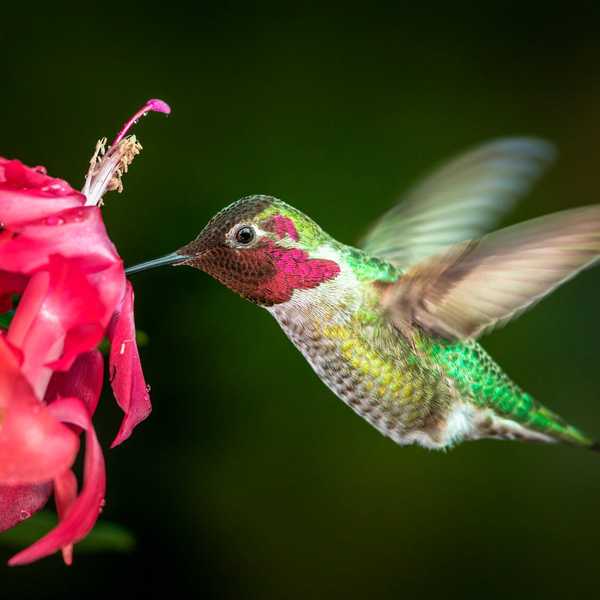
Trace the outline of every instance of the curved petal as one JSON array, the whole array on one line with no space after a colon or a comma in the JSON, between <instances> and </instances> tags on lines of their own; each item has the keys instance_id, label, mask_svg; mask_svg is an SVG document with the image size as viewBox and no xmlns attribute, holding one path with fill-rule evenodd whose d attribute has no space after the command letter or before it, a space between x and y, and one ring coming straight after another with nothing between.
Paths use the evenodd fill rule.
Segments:
<instances>
[{"instance_id":1,"label":"curved petal","mask_svg":"<svg viewBox=\"0 0 600 600\"><path fill-rule=\"evenodd\" d=\"M126 292L121 307L115 314L109 330L109 337L111 344L109 361L111 385L118 404L125 414L118 433L111 445L113 447L125 441L131 434L134 428L150 414L152 408L147 386L145 382L136 341L133 307L134 296L131 284L127 282Z\"/></svg>"},{"instance_id":2,"label":"curved petal","mask_svg":"<svg viewBox=\"0 0 600 600\"><path fill-rule=\"evenodd\" d=\"M53 553L64 547L79 541L89 533L97 519L104 501L106 479L103 455L90 419L89 413L83 402L76 398L61 398L52 403L49 407L50 412L58 419L80 427L86 431L86 445L84 465L84 483L81 493L70 506L63 520L45 536L10 559L9 565L13 566L27 564Z\"/></svg>"},{"instance_id":3,"label":"curved petal","mask_svg":"<svg viewBox=\"0 0 600 600\"><path fill-rule=\"evenodd\" d=\"M79 267L86 272L95 272L121 261L106 232L100 211L97 207L76 207L59 212L55 211L50 216L13 225L6 225L0 236L0 268L10 271L29 274L45 266L50 254L59 254L67 258L81 257L82 261Z\"/></svg>"},{"instance_id":4,"label":"curved petal","mask_svg":"<svg viewBox=\"0 0 600 600\"><path fill-rule=\"evenodd\" d=\"M0 221L6 226L21 222L39 218L54 214L64 209L83 205L85 201L85 196L75 190L65 181L48 176L43 167L29 167L17 160L10 160L2 159L0 163Z\"/></svg>"}]
</instances>

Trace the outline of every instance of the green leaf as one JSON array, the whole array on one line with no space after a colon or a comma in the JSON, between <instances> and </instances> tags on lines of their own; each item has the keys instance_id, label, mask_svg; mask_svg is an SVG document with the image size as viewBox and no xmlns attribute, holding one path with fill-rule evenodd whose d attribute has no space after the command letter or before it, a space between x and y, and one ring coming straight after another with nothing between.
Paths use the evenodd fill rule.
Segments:
<instances>
[{"instance_id":1,"label":"green leaf","mask_svg":"<svg viewBox=\"0 0 600 600\"><path fill-rule=\"evenodd\" d=\"M111 551L118 552L131 552L135 545L135 539L132 533L118 524L106 521L99 521L89 535L83 540L76 544L76 552L87 552L91 553ZM44 535L57 524L56 515L48 511L42 511L13 528L0 534L0 545L3 546L20 548L30 545Z\"/></svg>"}]
</instances>

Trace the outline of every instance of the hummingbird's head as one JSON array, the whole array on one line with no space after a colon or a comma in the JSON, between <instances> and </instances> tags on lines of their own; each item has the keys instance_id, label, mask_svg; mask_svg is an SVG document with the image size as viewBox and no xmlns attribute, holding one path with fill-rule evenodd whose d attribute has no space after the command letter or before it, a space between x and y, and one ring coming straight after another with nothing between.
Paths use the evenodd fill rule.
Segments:
<instances>
[{"instance_id":1,"label":"hummingbird's head","mask_svg":"<svg viewBox=\"0 0 600 600\"><path fill-rule=\"evenodd\" d=\"M341 269L336 261L319 257L319 250L333 241L316 223L299 211L281 201L269 196L257 195L244 198L230 205L215 215L193 241L162 260L166 263L186 264L204 271L246 299L264 306L270 306L290 300L294 290L314 288L338 275Z\"/></svg>"}]
</instances>

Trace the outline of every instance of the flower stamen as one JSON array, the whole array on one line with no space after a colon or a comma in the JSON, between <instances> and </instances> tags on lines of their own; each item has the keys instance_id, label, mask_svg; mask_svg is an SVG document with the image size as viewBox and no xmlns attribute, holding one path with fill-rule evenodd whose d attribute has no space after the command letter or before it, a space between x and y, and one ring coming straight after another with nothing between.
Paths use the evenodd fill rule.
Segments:
<instances>
[{"instance_id":1,"label":"flower stamen","mask_svg":"<svg viewBox=\"0 0 600 600\"><path fill-rule=\"evenodd\" d=\"M88 170L82 192L86 197L85 206L102 206L102 197L108 191L123 192L122 176L128 171L129 166L143 148L134 135L127 136L128 131L143 116L151 112L160 112L168 115L171 110L168 104L158 99L151 99L144 104L121 128L110 147L106 149L107 138L103 138L98 141Z\"/></svg>"}]
</instances>

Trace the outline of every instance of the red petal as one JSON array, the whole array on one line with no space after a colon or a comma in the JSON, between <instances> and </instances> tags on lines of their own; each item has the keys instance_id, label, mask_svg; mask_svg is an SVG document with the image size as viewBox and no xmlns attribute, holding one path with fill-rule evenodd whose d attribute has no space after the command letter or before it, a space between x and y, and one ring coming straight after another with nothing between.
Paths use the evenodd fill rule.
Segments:
<instances>
[{"instance_id":1,"label":"red petal","mask_svg":"<svg viewBox=\"0 0 600 600\"><path fill-rule=\"evenodd\" d=\"M81 353L67 372L55 372L50 381L44 401L49 404L58 398L76 397L82 400L86 405L90 414L94 414L99 400L103 382L103 373L104 363L102 355L98 350Z\"/></svg>"},{"instance_id":2,"label":"red petal","mask_svg":"<svg viewBox=\"0 0 600 600\"><path fill-rule=\"evenodd\" d=\"M58 422L36 398L27 380L21 375L14 352L10 349L4 337L0 337L0 483L12 485L28 484L48 481L71 466L77 452L79 444L76 434L67 427Z\"/></svg>"},{"instance_id":3,"label":"red petal","mask_svg":"<svg viewBox=\"0 0 600 600\"><path fill-rule=\"evenodd\" d=\"M91 339L86 337L87 347L79 344L79 350L88 350L94 348L100 340L102 326L99 325L105 317L105 308L98 297L98 293L78 267L78 262L54 255L50 257L47 272L37 272L31 280L22 297L8 331L7 338L10 342L22 350L24 356L23 373L31 383L40 398L42 398L51 374L48 364L63 354L67 334L72 328L91 324L95 326L95 336ZM67 360L71 350L67 347Z\"/></svg>"},{"instance_id":4,"label":"red petal","mask_svg":"<svg viewBox=\"0 0 600 600\"><path fill-rule=\"evenodd\" d=\"M0 485L0 531L3 531L16 525L29 517L39 510L45 505L52 490L52 485L49 481L45 483L36 485L24 485L12 486Z\"/></svg>"},{"instance_id":5,"label":"red petal","mask_svg":"<svg viewBox=\"0 0 600 600\"><path fill-rule=\"evenodd\" d=\"M45 365L55 371L66 371L70 369L77 357L91 348L95 348L102 340L104 333L104 328L98 323L91 323L73 327L67 332L64 343L63 355L57 360Z\"/></svg>"},{"instance_id":6,"label":"red petal","mask_svg":"<svg viewBox=\"0 0 600 600\"><path fill-rule=\"evenodd\" d=\"M9 271L24 273L30 273L46 265L50 254L59 254L67 258L80 257L82 261L80 267L85 272L95 272L119 262L120 259L106 232L100 211L97 207L78 207L54 213L47 217L7 227L0 235L0 250L2 258L2 268Z\"/></svg>"},{"instance_id":7,"label":"red petal","mask_svg":"<svg viewBox=\"0 0 600 600\"><path fill-rule=\"evenodd\" d=\"M105 467L101 449L91 422L89 414L84 404L76 398L62 398L50 404L49 409L56 418L62 421L71 423L86 430L86 446L84 466L84 484L81 493L70 507L64 519L52 530L45 536L26 549L20 552L9 561L10 566L27 564L55 552L60 549L83 539L93 527L97 519L104 500L105 488Z\"/></svg>"},{"instance_id":8,"label":"red petal","mask_svg":"<svg viewBox=\"0 0 600 600\"><path fill-rule=\"evenodd\" d=\"M49 177L42 167L31 168L16 160L10 161L3 159L0 165L0 222L7 226L20 222L41 218L71 207L84 205L85 196L71 188L69 184L62 180Z\"/></svg>"},{"instance_id":9,"label":"red petal","mask_svg":"<svg viewBox=\"0 0 600 600\"><path fill-rule=\"evenodd\" d=\"M125 413L120 429L111 447L118 445L128 438L135 427L142 421L147 418L151 411L151 405L147 386L145 382L136 341L133 307L134 296L131 284L127 282L126 292L121 307L115 314L109 330L109 338L111 342L110 365L111 385L118 404Z\"/></svg>"}]
</instances>

